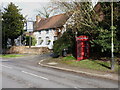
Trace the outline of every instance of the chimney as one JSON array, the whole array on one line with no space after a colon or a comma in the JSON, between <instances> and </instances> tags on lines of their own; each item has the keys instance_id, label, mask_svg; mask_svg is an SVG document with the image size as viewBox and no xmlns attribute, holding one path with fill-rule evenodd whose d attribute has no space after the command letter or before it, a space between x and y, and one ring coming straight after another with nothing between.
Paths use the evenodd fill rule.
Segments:
<instances>
[{"instance_id":1,"label":"chimney","mask_svg":"<svg viewBox=\"0 0 120 90\"><path fill-rule=\"evenodd\" d=\"M36 18L36 22L39 22L41 20L41 16L37 15Z\"/></svg>"},{"instance_id":2,"label":"chimney","mask_svg":"<svg viewBox=\"0 0 120 90\"><path fill-rule=\"evenodd\" d=\"M40 26L38 25L41 19L41 17L42 16L38 15L36 17L35 27L34 25L35 30Z\"/></svg>"}]
</instances>

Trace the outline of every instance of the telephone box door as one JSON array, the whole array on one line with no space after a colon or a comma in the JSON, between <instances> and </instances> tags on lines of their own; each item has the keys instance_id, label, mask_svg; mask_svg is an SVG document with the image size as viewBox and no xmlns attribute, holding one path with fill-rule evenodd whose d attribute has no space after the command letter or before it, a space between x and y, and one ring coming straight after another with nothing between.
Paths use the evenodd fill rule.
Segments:
<instances>
[{"instance_id":1,"label":"telephone box door","mask_svg":"<svg viewBox=\"0 0 120 90\"><path fill-rule=\"evenodd\" d=\"M80 36L76 38L77 44L77 59L78 61L89 58L89 38L86 36Z\"/></svg>"}]
</instances>

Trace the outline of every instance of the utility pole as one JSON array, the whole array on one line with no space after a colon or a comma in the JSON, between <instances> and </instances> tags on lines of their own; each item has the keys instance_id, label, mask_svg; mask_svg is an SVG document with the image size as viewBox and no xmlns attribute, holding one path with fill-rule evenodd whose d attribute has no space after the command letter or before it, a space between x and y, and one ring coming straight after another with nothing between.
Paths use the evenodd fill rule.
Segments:
<instances>
[{"instance_id":1,"label":"utility pole","mask_svg":"<svg viewBox=\"0 0 120 90\"><path fill-rule=\"evenodd\" d=\"M114 28L113 25L113 0L112 0L111 5L111 37L112 35L111 40L111 70L114 70L114 62L115 64L114 57L114 48L113 39L114 38L113 35L114 37L113 33Z\"/></svg>"},{"instance_id":2,"label":"utility pole","mask_svg":"<svg viewBox=\"0 0 120 90\"><path fill-rule=\"evenodd\" d=\"M35 22L31 20L27 20L26 28L27 26L27 32L29 32L29 48L31 48L31 47L32 43L31 45L32 41L31 34L33 31L33 22Z\"/></svg>"},{"instance_id":3,"label":"utility pole","mask_svg":"<svg viewBox=\"0 0 120 90\"><path fill-rule=\"evenodd\" d=\"M29 48L31 48L31 32L29 32Z\"/></svg>"},{"instance_id":4,"label":"utility pole","mask_svg":"<svg viewBox=\"0 0 120 90\"><path fill-rule=\"evenodd\" d=\"M21 34L19 37L20 42L19 40L20 47L21 46L23 45L21 43L23 42L21 41L22 39L21 40L22 36Z\"/></svg>"},{"instance_id":5,"label":"utility pole","mask_svg":"<svg viewBox=\"0 0 120 90\"><path fill-rule=\"evenodd\" d=\"M0 31L1 29L0 34L0 54L2 54L2 11L0 9Z\"/></svg>"}]
</instances>

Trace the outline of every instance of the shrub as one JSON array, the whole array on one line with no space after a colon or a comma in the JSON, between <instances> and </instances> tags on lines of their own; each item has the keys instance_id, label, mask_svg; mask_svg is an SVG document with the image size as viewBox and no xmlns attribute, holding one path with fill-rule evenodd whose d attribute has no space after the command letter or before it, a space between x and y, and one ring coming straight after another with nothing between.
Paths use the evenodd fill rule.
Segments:
<instances>
[{"instance_id":1,"label":"shrub","mask_svg":"<svg viewBox=\"0 0 120 90\"><path fill-rule=\"evenodd\" d=\"M67 49L68 51L68 53L70 53L74 54L75 48L75 35L71 30L67 30L69 31L64 32L62 36L57 40L54 42L53 48L53 52L58 54L61 55L62 55L62 51L63 49Z\"/></svg>"},{"instance_id":2,"label":"shrub","mask_svg":"<svg viewBox=\"0 0 120 90\"><path fill-rule=\"evenodd\" d=\"M34 46L36 46L34 45L38 42L37 41L34 37L27 36L26 37L26 46L30 45L29 44L29 37L31 38L31 45Z\"/></svg>"}]
</instances>

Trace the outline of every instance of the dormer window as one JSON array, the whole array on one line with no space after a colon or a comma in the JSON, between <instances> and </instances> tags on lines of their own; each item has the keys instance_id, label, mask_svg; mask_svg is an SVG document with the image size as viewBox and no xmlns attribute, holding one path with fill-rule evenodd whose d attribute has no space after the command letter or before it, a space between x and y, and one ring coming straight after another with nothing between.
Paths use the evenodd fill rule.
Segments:
<instances>
[{"instance_id":1,"label":"dormer window","mask_svg":"<svg viewBox=\"0 0 120 90\"><path fill-rule=\"evenodd\" d=\"M54 41L58 39L58 37L56 36L54 36Z\"/></svg>"},{"instance_id":2,"label":"dormer window","mask_svg":"<svg viewBox=\"0 0 120 90\"><path fill-rule=\"evenodd\" d=\"M46 34L49 34L49 30L46 30Z\"/></svg>"},{"instance_id":3,"label":"dormer window","mask_svg":"<svg viewBox=\"0 0 120 90\"><path fill-rule=\"evenodd\" d=\"M41 31L39 31L39 34L41 34Z\"/></svg>"}]
</instances>

